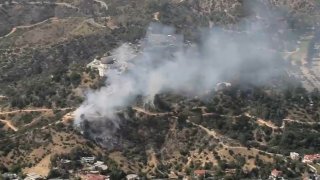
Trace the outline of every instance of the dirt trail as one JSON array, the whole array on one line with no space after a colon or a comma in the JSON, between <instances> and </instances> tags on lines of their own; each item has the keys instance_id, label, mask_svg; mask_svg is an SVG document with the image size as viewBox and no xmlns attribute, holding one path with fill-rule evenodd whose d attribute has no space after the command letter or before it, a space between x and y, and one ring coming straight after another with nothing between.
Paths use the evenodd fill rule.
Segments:
<instances>
[{"instance_id":1,"label":"dirt trail","mask_svg":"<svg viewBox=\"0 0 320 180\"><path fill-rule=\"evenodd\" d=\"M93 0L96 2L100 4L101 7L102 5L102 7L106 9L104 10L108 10L108 5L104 2L100 0Z\"/></svg>"},{"instance_id":2,"label":"dirt trail","mask_svg":"<svg viewBox=\"0 0 320 180\"><path fill-rule=\"evenodd\" d=\"M278 129L280 128L273 123L271 121L267 121L263 119L259 118L258 118L255 116L250 115L249 113L245 113L246 116L248 117L257 119L257 123L260 125L264 125L273 129L273 130Z\"/></svg>"},{"instance_id":3,"label":"dirt trail","mask_svg":"<svg viewBox=\"0 0 320 180\"><path fill-rule=\"evenodd\" d=\"M226 145L226 142L233 142L235 141L231 139L222 135L221 135L214 130L211 130L201 125L195 123L188 120L186 120L187 122L192 124L194 126L198 127L203 130L209 135L213 137L218 140L220 144L226 147L233 147L231 146Z\"/></svg>"},{"instance_id":4,"label":"dirt trail","mask_svg":"<svg viewBox=\"0 0 320 180\"><path fill-rule=\"evenodd\" d=\"M281 127L276 126L275 124L270 121L267 121L260 118L258 118L255 116L250 115L249 113L245 113L245 115L251 118L255 118L257 119L257 123L260 125L266 125L268 127L272 128L274 130L278 129L282 129L286 127L285 126L286 122L295 122L301 124L307 124L309 125L320 124L320 122L303 122L298 120L288 119L289 118L283 119L283 121Z\"/></svg>"},{"instance_id":5,"label":"dirt trail","mask_svg":"<svg viewBox=\"0 0 320 180\"><path fill-rule=\"evenodd\" d=\"M158 113L148 111L142 108L136 107L132 107L132 109L138 112L152 116L161 116L168 115L172 114L172 112Z\"/></svg>"},{"instance_id":6,"label":"dirt trail","mask_svg":"<svg viewBox=\"0 0 320 180\"><path fill-rule=\"evenodd\" d=\"M304 122L296 120L290 119L283 119L283 121L294 122L302 124L310 124L308 125L320 124L320 122Z\"/></svg>"},{"instance_id":7,"label":"dirt trail","mask_svg":"<svg viewBox=\"0 0 320 180\"><path fill-rule=\"evenodd\" d=\"M43 112L57 110L61 110L61 111L73 109L75 108L65 108L53 109L41 108L39 109L32 109L16 110L12 111L0 112L0 115L13 114L23 112Z\"/></svg>"},{"instance_id":8,"label":"dirt trail","mask_svg":"<svg viewBox=\"0 0 320 180\"><path fill-rule=\"evenodd\" d=\"M202 116L205 117L210 116L214 116L218 114L215 113L203 113Z\"/></svg>"},{"instance_id":9,"label":"dirt trail","mask_svg":"<svg viewBox=\"0 0 320 180\"><path fill-rule=\"evenodd\" d=\"M285 128L286 123L284 122L293 122L301 124L313 125L320 124L320 122L302 122L297 120L289 119L283 119L283 120L282 124L280 128L282 129Z\"/></svg>"},{"instance_id":10,"label":"dirt trail","mask_svg":"<svg viewBox=\"0 0 320 180\"><path fill-rule=\"evenodd\" d=\"M79 8L72 5L68 3L60 2L61 3L57 2L50 2L46 1L48 2L27 2L27 4L32 5L40 5L44 4L53 5L61 6L65 7L79 10Z\"/></svg>"},{"instance_id":11,"label":"dirt trail","mask_svg":"<svg viewBox=\"0 0 320 180\"><path fill-rule=\"evenodd\" d=\"M6 124L9 128L16 132L18 131L18 128L13 125L10 121L6 120L0 120L0 122L2 122Z\"/></svg>"},{"instance_id":12,"label":"dirt trail","mask_svg":"<svg viewBox=\"0 0 320 180\"><path fill-rule=\"evenodd\" d=\"M233 149L247 150L248 148L243 146L238 145L236 144L235 146L227 145L226 142L233 142L235 141L231 139L220 134L213 130L211 130L203 126L190 121L187 118L186 122L198 127L203 130L209 135L213 137L218 140L219 140L219 144L221 144L224 148ZM138 112L139 112L152 116L167 115L172 114L171 112L163 113L156 113L150 112L142 108L137 107L133 107L131 108ZM277 154L271 153L257 149L258 148L250 148L252 150L265 153L266 154L273 156L274 155L281 157L285 157L281 154ZM265 121L261 119L258 119L259 122L271 127L272 128L280 128L269 122ZM251 114L246 113L245 115L251 118L255 118L256 117L249 115ZM238 116L233 116L236 117L242 116L240 115ZM203 109L201 106L200 109ZM207 114L211 114L209 113L204 113Z\"/></svg>"},{"instance_id":13,"label":"dirt trail","mask_svg":"<svg viewBox=\"0 0 320 180\"><path fill-rule=\"evenodd\" d=\"M96 22L95 22L93 18L91 18L84 21L85 22L86 22L98 28L106 28L106 26L100 24Z\"/></svg>"},{"instance_id":14,"label":"dirt trail","mask_svg":"<svg viewBox=\"0 0 320 180\"><path fill-rule=\"evenodd\" d=\"M201 125L195 123L188 120L186 120L187 122L192 124L193 125L198 127L202 129L208 134L212 136L216 139L217 139L222 143L223 143L221 138L222 137L217 134L219 133L217 133L213 130L209 130L209 129Z\"/></svg>"},{"instance_id":15,"label":"dirt trail","mask_svg":"<svg viewBox=\"0 0 320 180\"><path fill-rule=\"evenodd\" d=\"M53 111L53 109L48 109L44 108L42 109L33 109L17 110L4 112L0 112L0 115L5 115L18 113L23 112L46 112ZM12 124L9 120L0 120L0 122L2 122L6 124L9 128L16 132L19 130L19 129ZM57 109L55 110L60 110L62 111L72 109L74 108L59 108L61 109ZM30 123L25 125L25 127L33 123L33 122Z\"/></svg>"},{"instance_id":16,"label":"dirt trail","mask_svg":"<svg viewBox=\"0 0 320 180\"><path fill-rule=\"evenodd\" d=\"M55 17L53 17L48 19L47 19L37 23L29 25L25 25L17 26L13 28L12 29L9 33L1 37L0 36L0 40L7 37L11 35L17 31L17 29L25 29L34 27L45 23L49 21L56 21L59 19ZM82 22L86 22L98 28L106 28L106 26L100 24L96 22L95 22L93 18L90 18L85 20Z\"/></svg>"},{"instance_id":17,"label":"dirt trail","mask_svg":"<svg viewBox=\"0 0 320 180\"><path fill-rule=\"evenodd\" d=\"M79 8L75 6L74 6L71 4L63 2L53 2L45 1L47 2L41 1L43 2L23 2L23 4L32 5L44 5L42 4L53 5L61 6L65 7L79 10ZM22 3L15 2L17 1L13 1L10 3L17 5ZM97 0L95 1L99 2ZM2 4L0 4L0 5L4 5Z\"/></svg>"},{"instance_id":18,"label":"dirt trail","mask_svg":"<svg viewBox=\"0 0 320 180\"><path fill-rule=\"evenodd\" d=\"M28 25L24 25L13 27L11 31L7 34L1 37L0 36L0 40L4 38L9 36L15 32L16 32L17 29L21 29L30 28L35 26L40 25L47 22L48 21L52 20L56 20L58 18L54 17L52 18L50 18L34 24Z\"/></svg>"},{"instance_id":19,"label":"dirt trail","mask_svg":"<svg viewBox=\"0 0 320 180\"><path fill-rule=\"evenodd\" d=\"M15 32L17 28L12 28L12 30L7 34L1 37L0 38L1 39L2 39L9 36Z\"/></svg>"},{"instance_id":20,"label":"dirt trail","mask_svg":"<svg viewBox=\"0 0 320 180\"><path fill-rule=\"evenodd\" d=\"M232 149L236 149L247 150L248 148L243 146L231 146L226 144L225 141L228 140L232 141L232 140L226 137L224 137L213 130L209 130L209 129L201 125L197 124L194 123L189 121L188 119L187 122L191 123L191 124L200 128L203 130L209 135L213 136L214 138L219 140L221 145L225 148ZM250 148L252 150L263 152L270 155L275 155L283 157L283 155L279 154L270 153L265 151L260 150L256 148Z\"/></svg>"},{"instance_id":21,"label":"dirt trail","mask_svg":"<svg viewBox=\"0 0 320 180\"><path fill-rule=\"evenodd\" d=\"M278 129L280 128L272 123L273 122L263 120L263 119L258 118L257 121L259 125L264 125L273 129Z\"/></svg>"}]
</instances>

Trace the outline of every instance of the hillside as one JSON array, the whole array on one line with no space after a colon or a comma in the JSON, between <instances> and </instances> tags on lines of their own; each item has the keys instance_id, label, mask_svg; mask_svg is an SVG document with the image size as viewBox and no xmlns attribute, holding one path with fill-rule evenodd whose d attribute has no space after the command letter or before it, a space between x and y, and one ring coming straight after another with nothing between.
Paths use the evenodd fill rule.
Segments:
<instances>
[{"instance_id":1,"label":"hillside","mask_svg":"<svg viewBox=\"0 0 320 180\"><path fill-rule=\"evenodd\" d=\"M318 64L319 54L319 2L314 0L257 0L252 3L242 0L92 0L54 0L50 1L6 0L0 3L0 174L12 172L22 177L33 172L44 177L57 178L62 177L71 179L89 174L85 163L79 164L81 157L92 156L108 165L108 171L100 171L101 175L109 176L113 179L120 179L129 174L138 174L142 179L196 177L196 170L205 170L206 174L217 178L242 179L267 179L273 169L282 171L284 177L289 179L313 176L309 166L317 166L317 162L313 162L308 165L300 160L305 154L319 154L320 116L320 104ZM263 64L263 68L275 69L275 75L262 84L245 81L246 77L242 71L251 71L245 63L240 72L223 72L223 77L230 85L211 87L204 96L186 96L168 91L157 94L151 104L145 103L143 95L134 97L130 105L117 109L118 121L99 116L83 118L79 127L74 124L74 113L85 101L89 90L102 90L109 77L101 77L97 69L86 66L94 60L108 56L123 44L128 43L140 50L151 23L158 23L175 27L174 33L184 35L183 44L192 47L202 43L204 38L201 33L217 28L224 31L249 36L247 32L240 32L242 26L250 26L255 21L262 23L261 27L272 34L270 41L273 46L266 52L277 57L274 64ZM60 162L65 159L73 161L67 171ZM301 155L300 159L290 159L290 152L296 152ZM168 53L159 57L171 56L169 46Z\"/></svg>"}]
</instances>

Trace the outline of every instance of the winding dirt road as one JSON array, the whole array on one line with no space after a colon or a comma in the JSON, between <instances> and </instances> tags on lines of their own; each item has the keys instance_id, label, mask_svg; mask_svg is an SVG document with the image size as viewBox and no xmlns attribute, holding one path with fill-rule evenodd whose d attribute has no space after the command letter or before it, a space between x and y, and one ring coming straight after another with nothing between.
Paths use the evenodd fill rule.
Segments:
<instances>
[{"instance_id":1,"label":"winding dirt road","mask_svg":"<svg viewBox=\"0 0 320 180\"><path fill-rule=\"evenodd\" d=\"M299 124L303 124L312 125L320 124L320 122L302 122L297 120L289 119L283 119L282 126L280 127L281 129L285 128L286 123L284 122L294 122Z\"/></svg>"},{"instance_id":2,"label":"winding dirt road","mask_svg":"<svg viewBox=\"0 0 320 180\"><path fill-rule=\"evenodd\" d=\"M31 109L17 110L2 112L0 112L0 115L13 114L23 112L43 112L57 110L61 110L61 111L73 109L75 108L65 108L53 109L41 108L39 109Z\"/></svg>"},{"instance_id":3,"label":"winding dirt road","mask_svg":"<svg viewBox=\"0 0 320 180\"><path fill-rule=\"evenodd\" d=\"M90 18L84 21L85 22L86 22L98 28L106 28L106 26L100 24L96 22L95 22L93 18Z\"/></svg>"},{"instance_id":4,"label":"winding dirt road","mask_svg":"<svg viewBox=\"0 0 320 180\"><path fill-rule=\"evenodd\" d=\"M25 25L17 26L13 28L12 29L9 33L1 37L0 36L0 40L9 36L15 32L18 30L16 29L21 29L30 28L35 26L40 25L47 22L51 20L55 20L57 19L56 17L52 17L52 18L47 19L37 23L29 25Z\"/></svg>"},{"instance_id":5,"label":"winding dirt road","mask_svg":"<svg viewBox=\"0 0 320 180\"><path fill-rule=\"evenodd\" d=\"M0 122L6 123L4 124L6 125L11 129L16 132L18 131L18 128L13 125L10 121L6 120L0 120Z\"/></svg>"},{"instance_id":6,"label":"winding dirt road","mask_svg":"<svg viewBox=\"0 0 320 180\"><path fill-rule=\"evenodd\" d=\"M173 113L171 112L157 113L148 111L142 108L136 107L132 107L132 109L138 112L151 116L159 116L170 115Z\"/></svg>"},{"instance_id":7,"label":"winding dirt road","mask_svg":"<svg viewBox=\"0 0 320 180\"><path fill-rule=\"evenodd\" d=\"M45 4L50 5L62 6L65 7L79 10L79 8L75 6L72 5L72 4L61 2L50 2L46 1L48 2L27 2L27 4L32 5L41 5Z\"/></svg>"},{"instance_id":8,"label":"winding dirt road","mask_svg":"<svg viewBox=\"0 0 320 180\"><path fill-rule=\"evenodd\" d=\"M209 135L215 138L216 139L218 139L220 144L225 148L232 149L236 149L247 150L248 148L243 146L231 146L226 144L225 141L232 141L232 140L226 137L224 137L220 135L218 135L218 133L213 130L209 130L209 129L201 125L193 123L188 120L186 121L189 123L190 123L195 126L198 127L203 130ZM262 153L268 154L273 156L274 155L282 157L285 157L281 154L277 154L271 153L257 149L258 148L250 148L251 149L260 152L264 152Z\"/></svg>"},{"instance_id":9,"label":"winding dirt road","mask_svg":"<svg viewBox=\"0 0 320 180\"><path fill-rule=\"evenodd\" d=\"M79 8L68 3L58 2L49 2L45 1L47 2L24 2L28 5L41 5L45 4L50 5L62 6L63 7L70 8L74 9L79 10ZM37 23L29 25L24 25L13 27L11 31L7 34L3 36L0 37L0 40L9 36L14 33L18 29L28 28L36 26L46 22L49 20L55 20L58 18L53 17L48 19L47 19ZM107 9L108 9L108 6L103 2L98 0L94 0L97 2L101 4L101 6ZM18 2L14 1L13 0L12 4L19 4ZM0 5L2 5L1 3Z\"/></svg>"},{"instance_id":10,"label":"winding dirt road","mask_svg":"<svg viewBox=\"0 0 320 180\"><path fill-rule=\"evenodd\" d=\"M14 33L19 29L25 29L34 27L45 23L49 21L56 21L59 19L55 17L53 17L48 19L47 19L40 22L34 24L28 25L17 26L13 28L12 29L9 33L1 37L0 36L0 40L4 38L8 37ZM95 22L93 18L90 18L85 20L82 22L86 22L98 28L106 28L106 26L100 24L96 22Z\"/></svg>"},{"instance_id":11,"label":"winding dirt road","mask_svg":"<svg viewBox=\"0 0 320 180\"><path fill-rule=\"evenodd\" d=\"M18 113L25 112L46 112L55 110L53 109L49 109L43 108L41 109L32 109L18 110L2 112L0 112L0 115L5 115ZM16 132L19 130L18 128L11 123L11 121L7 120L0 120L0 122L2 122L6 124L9 128ZM61 108L59 109L55 109L58 110L64 111L66 110L75 109L73 108ZM27 126L30 124L28 124L24 125ZM33 122L29 123L31 124Z\"/></svg>"},{"instance_id":12,"label":"winding dirt road","mask_svg":"<svg viewBox=\"0 0 320 180\"><path fill-rule=\"evenodd\" d=\"M100 0L93 0L96 2L100 4L100 6L102 6L104 8L106 9L104 10L108 10L108 7L106 3Z\"/></svg>"}]
</instances>

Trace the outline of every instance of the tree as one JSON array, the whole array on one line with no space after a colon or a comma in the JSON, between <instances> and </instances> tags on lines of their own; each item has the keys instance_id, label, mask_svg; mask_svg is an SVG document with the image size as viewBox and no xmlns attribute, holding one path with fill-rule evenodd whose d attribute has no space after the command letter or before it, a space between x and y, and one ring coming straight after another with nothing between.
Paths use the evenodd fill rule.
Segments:
<instances>
[{"instance_id":1,"label":"tree","mask_svg":"<svg viewBox=\"0 0 320 180\"><path fill-rule=\"evenodd\" d=\"M81 75L75 72L72 72L70 75L70 79L72 84L76 86L78 86L80 84L81 80Z\"/></svg>"}]
</instances>

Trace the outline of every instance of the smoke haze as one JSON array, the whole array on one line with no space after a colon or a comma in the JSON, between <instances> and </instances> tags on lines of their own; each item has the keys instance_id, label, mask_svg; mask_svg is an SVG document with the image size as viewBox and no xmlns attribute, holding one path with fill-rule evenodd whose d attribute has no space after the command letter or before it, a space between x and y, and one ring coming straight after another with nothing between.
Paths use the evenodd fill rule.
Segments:
<instances>
[{"instance_id":1,"label":"smoke haze","mask_svg":"<svg viewBox=\"0 0 320 180\"><path fill-rule=\"evenodd\" d=\"M108 119L105 121L111 121L116 128L118 125L118 119L116 113L119 109L130 106L138 95L142 95L148 101L152 103L153 97L157 94L167 92L188 95L201 95L213 89L218 82L225 81L229 79L240 79L251 83L262 84L277 74L277 63L281 64L281 60L279 54L274 51L277 47L275 39L279 29L286 28L282 25L278 26L273 21L274 17L268 18L271 13L262 20L257 20L256 16L261 16L256 14L249 20L241 22L235 26L238 31L228 31L219 27L215 27L211 29L202 29L201 41L198 45L192 44L186 45L181 35L175 34L174 28L158 24L151 24L146 35L145 39L141 40L141 52L136 52L132 45L124 44L112 52L112 55L116 57L117 61L113 68L108 69L106 73L107 78L106 85L98 90L92 90L88 91L85 101L76 111L76 119L75 123L78 124L85 118L90 122L99 119Z\"/></svg>"}]
</instances>

